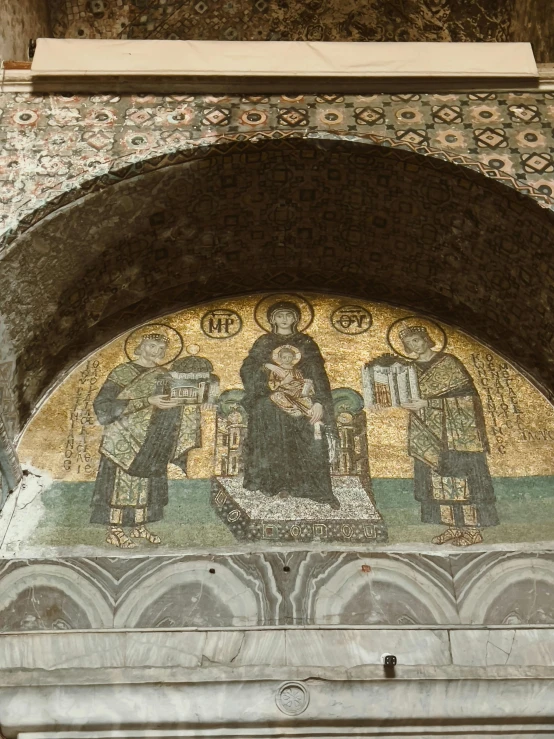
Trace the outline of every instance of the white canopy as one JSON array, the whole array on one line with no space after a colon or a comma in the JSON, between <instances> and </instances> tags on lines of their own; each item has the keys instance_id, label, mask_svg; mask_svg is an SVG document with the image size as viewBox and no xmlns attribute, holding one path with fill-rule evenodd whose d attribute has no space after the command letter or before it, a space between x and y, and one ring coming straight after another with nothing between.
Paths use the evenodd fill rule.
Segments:
<instances>
[{"instance_id":1,"label":"white canopy","mask_svg":"<svg viewBox=\"0 0 554 739\"><path fill-rule=\"evenodd\" d=\"M387 79L403 77L414 78L538 78L538 72L530 43L463 43L295 42L281 41L271 42L60 39L39 38L32 66L32 77L59 76L134 76L171 75L195 78L274 78L291 80L326 78Z\"/></svg>"}]
</instances>

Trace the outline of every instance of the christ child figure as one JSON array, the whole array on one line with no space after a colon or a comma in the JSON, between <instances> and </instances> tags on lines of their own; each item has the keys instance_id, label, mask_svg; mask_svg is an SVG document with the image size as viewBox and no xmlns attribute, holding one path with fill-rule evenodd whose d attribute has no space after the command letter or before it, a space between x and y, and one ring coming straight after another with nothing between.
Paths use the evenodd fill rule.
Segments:
<instances>
[{"instance_id":1,"label":"christ child figure","mask_svg":"<svg viewBox=\"0 0 554 739\"><path fill-rule=\"evenodd\" d=\"M270 373L268 382L271 390L270 398L272 402L289 415L297 417L305 416L309 417L314 404L311 398L314 394L314 388L313 381L304 378L302 373L296 366L301 359L301 353L296 347L289 345L283 345L275 349L272 355L273 363L265 363L265 367ZM317 422L314 426L314 435L316 439L321 437L322 424Z\"/></svg>"}]
</instances>

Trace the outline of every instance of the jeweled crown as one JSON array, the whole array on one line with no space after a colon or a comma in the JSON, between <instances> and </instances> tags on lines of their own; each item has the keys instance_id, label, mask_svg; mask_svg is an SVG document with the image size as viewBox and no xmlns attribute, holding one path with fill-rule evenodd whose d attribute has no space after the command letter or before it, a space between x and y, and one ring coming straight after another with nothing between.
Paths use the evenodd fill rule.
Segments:
<instances>
[{"instance_id":1,"label":"jeweled crown","mask_svg":"<svg viewBox=\"0 0 554 739\"><path fill-rule=\"evenodd\" d=\"M412 327L407 327L399 331L399 336L401 340L410 335L417 334L428 334L427 329L423 326L410 326Z\"/></svg>"},{"instance_id":2,"label":"jeweled crown","mask_svg":"<svg viewBox=\"0 0 554 739\"><path fill-rule=\"evenodd\" d=\"M151 340L162 341L167 345L171 342L170 341L168 337L160 333L147 333L149 334L145 334L142 338L144 340Z\"/></svg>"}]
</instances>

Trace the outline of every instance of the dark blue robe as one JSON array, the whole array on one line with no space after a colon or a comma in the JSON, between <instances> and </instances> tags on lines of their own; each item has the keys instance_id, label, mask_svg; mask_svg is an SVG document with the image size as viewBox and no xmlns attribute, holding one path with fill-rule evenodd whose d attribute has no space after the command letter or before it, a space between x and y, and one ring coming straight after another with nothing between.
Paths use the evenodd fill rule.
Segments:
<instances>
[{"instance_id":1,"label":"dark blue robe","mask_svg":"<svg viewBox=\"0 0 554 739\"><path fill-rule=\"evenodd\" d=\"M316 343L310 336L300 333L285 335L271 333L258 338L241 366L241 376L245 392L243 403L248 416L248 432L245 446L243 487L273 496L283 491L297 497L306 497L322 503L335 502L331 482L328 443L325 432L320 439L314 439L314 426L306 416L294 417L280 408L270 399L269 372L264 365L273 362L272 355L276 348L286 344L296 347L303 356L295 368L301 371L304 379L313 381L314 395L310 399L323 405L325 430L336 437L336 430L330 384L324 368L324 361Z\"/></svg>"}]
</instances>

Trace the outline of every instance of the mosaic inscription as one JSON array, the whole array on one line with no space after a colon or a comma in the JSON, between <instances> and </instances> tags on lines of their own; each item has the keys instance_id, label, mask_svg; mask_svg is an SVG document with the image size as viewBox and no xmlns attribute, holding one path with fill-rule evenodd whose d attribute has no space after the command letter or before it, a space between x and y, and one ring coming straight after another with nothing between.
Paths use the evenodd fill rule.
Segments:
<instances>
[{"instance_id":1,"label":"mosaic inscription","mask_svg":"<svg viewBox=\"0 0 554 739\"><path fill-rule=\"evenodd\" d=\"M313 294L268 294L222 301L185 310L139 327L104 347L74 370L51 395L27 427L19 448L21 459L54 480L41 496L44 510L30 541L38 546L87 545L117 549L232 545L265 541L276 544L327 542L368 546L412 542L460 547L532 540L537 523L545 540L544 518L554 503L554 409L508 362L461 333L432 320L384 305Z\"/></svg>"}]
</instances>

